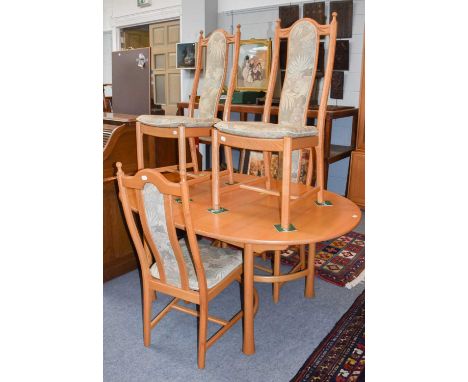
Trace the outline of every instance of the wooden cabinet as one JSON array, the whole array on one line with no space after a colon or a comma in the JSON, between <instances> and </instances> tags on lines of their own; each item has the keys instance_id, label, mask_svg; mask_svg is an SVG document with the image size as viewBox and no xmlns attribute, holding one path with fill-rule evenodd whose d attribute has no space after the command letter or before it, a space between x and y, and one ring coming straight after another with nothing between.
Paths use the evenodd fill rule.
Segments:
<instances>
[{"instance_id":1,"label":"wooden cabinet","mask_svg":"<svg viewBox=\"0 0 468 382\"><path fill-rule=\"evenodd\" d=\"M360 98L358 122L356 146L356 150L352 152L351 156L349 176L347 197L357 204L361 208L365 209L365 58L364 47L363 49L362 60L361 83Z\"/></svg>"},{"instance_id":2,"label":"wooden cabinet","mask_svg":"<svg viewBox=\"0 0 468 382\"><path fill-rule=\"evenodd\" d=\"M125 223L123 214L118 197L118 188L116 180L103 183L103 277L103 281L107 281L113 278L128 272L137 267L138 261L130 238Z\"/></svg>"},{"instance_id":3,"label":"wooden cabinet","mask_svg":"<svg viewBox=\"0 0 468 382\"><path fill-rule=\"evenodd\" d=\"M117 123L117 125L104 124L103 174L103 280L107 281L136 268L138 264L131 239L128 232L118 196L118 186L115 177L116 168L114 163L121 161L125 172L134 173L137 168L136 155L135 122L134 115L124 118L120 114L120 121L111 113L105 113L105 121L107 116L107 123Z\"/></svg>"},{"instance_id":4,"label":"wooden cabinet","mask_svg":"<svg viewBox=\"0 0 468 382\"><path fill-rule=\"evenodd\" d=\"M348 188L348 198L355 202L359 207L364 208L365 206L365 152L360 150L352 151L351 157L350 172L349 174L350 180Z\"/></svg>"}]
</instances>

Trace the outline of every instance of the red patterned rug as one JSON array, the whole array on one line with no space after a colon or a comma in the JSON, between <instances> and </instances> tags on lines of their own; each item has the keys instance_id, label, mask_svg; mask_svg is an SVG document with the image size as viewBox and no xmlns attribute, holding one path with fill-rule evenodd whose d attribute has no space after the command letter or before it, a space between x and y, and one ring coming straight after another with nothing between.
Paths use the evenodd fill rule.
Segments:
<instances>
[{"instance_id":1,"label":"red patterned rug","mask_svg":"<svg viewBox=\"0 0 468 382\"><path fill-rule=\"evenodd\" d=\"M363 291L346 313L341 318L331 331L314 351L291 381L294 382L364 382L365 356L365 292Z\"/></svg>"},{"instance_id":2,"label":"red patterned rug","mask_svg":"<svg viewBox=\"0 0 468 382\"><path fill-rule=\"evenodd\" d=\"M365 249L365 235L353 231L329 241L317 243L315 260L316 274L324 280L339 286L344 286L350 288L364 281ZM299 255L296 249L289 249L282 253L281 260L283 264L293 266L297 264L299 260ZM271 252L267 255L271 257Z\"/></svg>"}]
</instances>

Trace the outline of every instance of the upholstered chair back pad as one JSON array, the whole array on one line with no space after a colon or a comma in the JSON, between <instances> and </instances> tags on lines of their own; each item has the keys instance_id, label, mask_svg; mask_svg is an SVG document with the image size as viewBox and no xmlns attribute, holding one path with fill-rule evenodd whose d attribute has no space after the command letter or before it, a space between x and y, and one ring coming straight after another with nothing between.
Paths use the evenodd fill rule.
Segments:
<instances>
[{"instance_id":1,"label":"upholstered chair back pad","mask_svg":"<svg viewBox=\"0 0 468 382\"><path fill-rule=\"evenodd\" d=\"M148 183L144 186L143 194L145 214L147 223L150 230L153 241L156 246L163 263L163 267L167 283L177 287L181 288L180 272L177 260L169 237L165 215L164 197L154 184ZM220 282L233 270L242 263L242 255L241 251L228 248L221 250L219 248L213 247L208 243L199 243L200 254L204 269L208 289ZM191 290L199 290L198 280L191 254L185 239L179 241L175 241L173 245L179 246L183 259L188 278L188 285ZM160 278L158 268L156 262L151 266L150 271L153 277Z\"/></svg>"},{"instance_id":2,"label":"upholstered chair back pad","mask_svg":"<svg viewBox=\"0 0 468 382\"><path fill-rule=\"evenodd\" d=\"M280 100L278 120L278 124L302 126L306 124L306 115L315 76L317 64L319 44L319 36L316 27L311 23L307 21L299 21L293 26L288 39L287 65L285 77Z\"/></svg>"},{"instance_id":3,"label":"upholstered chair back pad","mask_svg":"<svg viewBox=\"0 0 468 382\"><path fill-rule=\"evenodd\" d=\"M225 35L219 31L215 31L209 38L206 50L206 61L204 73L204 78L202 88L200 93L199 108L199 118L211 118L216 117L216 108L217 102L221 93L224 82L226 70L227 41Z\"/></svg>"},{"instance_id":4,"label":"upholstered chair back pad","mask_svg":"<svg viewBox=\"0 0 468 382\"><path fill-rule=\"evenodd\" d=\"M144 204L147 222L150 229L152 238L164 263L164 267L167 283L179 287L181 286L179 270L177 262L171 243L168 232L165 216L164 199L162 194L153 184L147 183L144 187Z\"/></svg>"}]
</instances>

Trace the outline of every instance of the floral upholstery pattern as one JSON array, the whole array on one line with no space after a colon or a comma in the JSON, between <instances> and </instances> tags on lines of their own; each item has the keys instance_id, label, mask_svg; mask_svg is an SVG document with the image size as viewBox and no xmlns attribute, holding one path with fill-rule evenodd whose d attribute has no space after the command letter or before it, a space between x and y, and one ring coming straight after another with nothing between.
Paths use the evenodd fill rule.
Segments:
<instances>
[{"instance_id":1,"label":"floral upholstery pattern","mask_svg":"<svg viewBox=\"0 0 468 382\"><path fill-rule=\"evenodd\" d=\"M236 250L229 248L216 248L207 243L202 243L199 243L200 254L204 269L208 288L212 288L220 282L242 263L242 254L240 250ZM198 279L184 238L179 241L186 265L189 282L189 288L193 290L199 290ZM180 279L175 280L166 270L167 283L180 287ZM156 263L151 266L150 271L153 277L159 278L159 273Z\"/></svg>"},{"instance_id":2,"label":"floral upholstery pattern","mask_svg":"<svg viewBox=\"0 0 468 382\"><path fill-rule=\"evenodd\" d=\"M183 125L186 127L212 127L215 123L221 120L217 118L194 118L183 116L172 116L150 115L140 115L136 120L144 124L157 127L161 127L174 128Z\"/></svg>"},{"instance_id":3,"label":"floral upholstery pattern","mask_svg":"<svg viewBox=\"0 0 468 382\"><path fill-rule=\"evenodd\" d=\"M216 30L210 37L207 46L203 85L200 93L199 108L199 116L202 118L212 118L216 115L218 98L220 94L220 91L224 83L225 71L225 65L227 49L227 41L225 35L221 32Z\"/></svg>"},{"instance_id":4,"label":"floral upholstery pattern","mask_svg":"<svg viewBox=\"0 0 468 382\"><path fill-rule=\"evenodd\" d=\"M144 188L143 193L145 211L152 238L156 246L163 261L166 278L167 283L181 288L179 269L176 258L172 247L169 238L165 216L164 201L163 196L153 184L147 183ZM237 267L242 263L242 255L240 250L236 250L229 248L224 249L212 247L206 243L199 243L200 254L203 264L208 288L215 286ZM184 259L189 280L189 288L195 290L199 290L198 281L189 250L183 238L179 242ZM151 266L150 271L153 277L159 278L159 274L156 263Z\"/></svg>"},{"instance_id":5,"label":"floral upholstery pattern","mask_svg":"<svg viewBox=\"0 0 468 382\"><path fill-rule=\"evenodd\" d=\"M234 135L257 138L276 139L286 137L305 137L318 135L318 129L314 126L308 126L285 124L278 124L259 122L252 122L232 121L226 122L222 121L215 124L215 126L219 131Z\"/></svg>"},{"instance_id":6,"label":"floral upholstery pattern","mask_svg":"<svg viewBox=\"0 0 468 382\"><path fill-rule=\"evenodd\" d=\"M306 121L305 118L305 111L308 107L309 97L313 83L313 74L316 64L318 49L318 31L314 25L306 21L302 21L297 23L291 30L288 42L288 50L285 80L281 94L278 119L278 123L283 124L285 123L297 125L304 125Z\"/></svg>"}]
</instances>

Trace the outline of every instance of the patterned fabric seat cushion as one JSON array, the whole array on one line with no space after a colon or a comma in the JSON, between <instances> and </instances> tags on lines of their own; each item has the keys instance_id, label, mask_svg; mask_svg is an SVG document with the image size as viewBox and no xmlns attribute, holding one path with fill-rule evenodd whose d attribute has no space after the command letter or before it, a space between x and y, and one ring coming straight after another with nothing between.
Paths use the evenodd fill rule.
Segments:
<instances>
[{"instance_id":1,"label":"patterned fabric seat cushion","mask_svg":"<svg viewBox=\"0 0 468 382\"><path fill-rule=\"evenodd\" d=\"M149 115L140 115L136 120L147 125L158 127L162 127L173 128L182 125L186 127L212 127L215 123L221 120L217 118L192 118L184 116L171 116Z\"/></svg>"},{"instance_id":2,"label":"patterned fabric seat cushion","mask_svg":"<svg viewBox=\"0 0 468 382\"><path fill-rule=\"evenodd\" d=\"M222 132L235 135L249 137L257 138L276 139L286 137L305 137L318 135L318 129L314 126L306 126L285 124L287 123L278 124L259 122L250 122L234 121L226 122L222 121L215 124L215 127Z\"/></svg>"},{"instance_id":3,"label":"patterned fabric seat cushion","mask_svg":"<svg viewBox=\"0 0 468 382\"><path fill-rule=\"evenodd\" d=\"M242 255L241 250L236 250L229 248L216 248L205 242L199 242L199 246L200 254L203 264L207 281L207 287L212 288L220 282L242 263ZM193 263L184 238L179 241L185 262L189 281L189 288L193 290L199 290L198 282ZM180 282L178 274L178 270L175 272L166 272L167 283L180 287ZM155 262L150 269L152 276L159 279L159 271Z\"/></svg>"}]
</instances>

